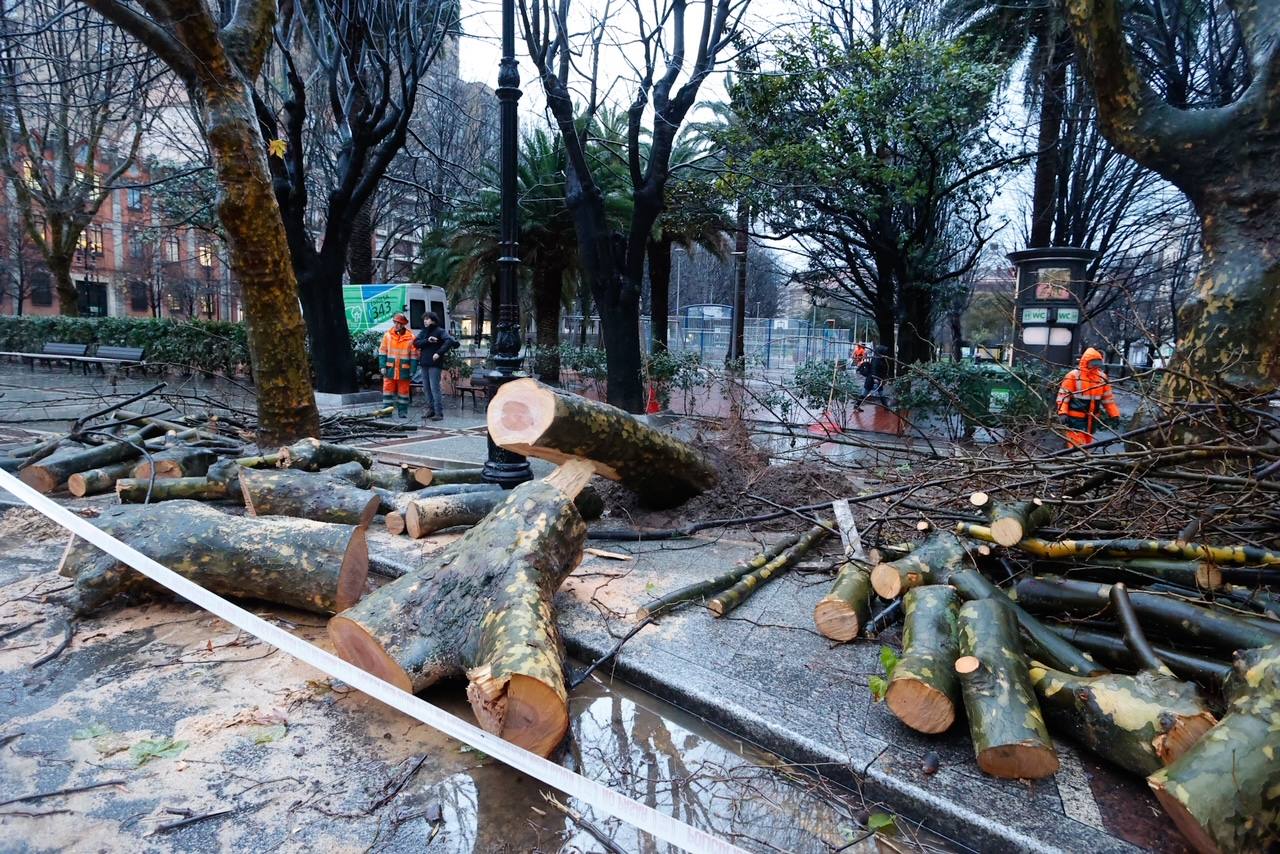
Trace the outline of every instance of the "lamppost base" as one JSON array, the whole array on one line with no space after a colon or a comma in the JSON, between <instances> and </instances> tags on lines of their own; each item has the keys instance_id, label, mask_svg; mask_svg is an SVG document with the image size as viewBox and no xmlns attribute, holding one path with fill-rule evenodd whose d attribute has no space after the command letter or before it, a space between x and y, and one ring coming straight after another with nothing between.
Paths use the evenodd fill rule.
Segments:
<instances>
[{"instance_id":1,"label":"lamppost base","mask_svg":"<svg viewBox=\"0 0 1280 854\"><path fill-rule=\"evenodd\" d=\"M488 456L483 468L482 477L485 482L494 483L508 490L534 478L528 461L524 456L503 448L495 443L491 435L487 434ZM506 383L524 376L510 371L493 370L485 373L482 377L489 387L489 405L491 406L498 389Z\"/></svg>"}]
</instances>

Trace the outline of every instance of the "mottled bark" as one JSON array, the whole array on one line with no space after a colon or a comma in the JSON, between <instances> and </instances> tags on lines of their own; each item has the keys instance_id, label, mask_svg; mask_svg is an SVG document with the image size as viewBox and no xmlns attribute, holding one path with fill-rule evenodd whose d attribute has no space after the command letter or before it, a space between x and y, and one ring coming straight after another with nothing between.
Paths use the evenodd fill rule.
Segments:
<instances>
[{"instance_id":1,"label":"mottled bark","mask_svg":"<svg viewBox=\"0 0 1280 854\"><path fill-rule=\"evenodd\" d=\"M975 492L970 497L970 503L984 511L990 521L989 529L995 542L1006 547L1014 546L1026 536L1041 527L1048 525L1052 520L1053 515L1052 508L1038 499L1008 502L996 500L983 492Z\"/></svg>"},{"instance_id":2,"label":"mottled bark","mask_svg":"<svg viewBox=\"0 0 1280 854\"><path fill-rule=\"evenodd\" d=\"M323 522L367 526L379 510L382 499L371 491L357 487L346 480L321 473L313 473L292 469L273 470L242 468L238 479L248 514L252 516L288 516Z\"/></svg>"},{"instance_id":3,"label":"mottled bark","mask_svg":"<svg viewBox=\"0 0 1280 854\"><path fill-rule=\"evenodd\" d=\"M358 461L364 468L371 468L374 459L368 452L354 447L323 442L309 436L287 447L281 447L278 452L276 465L280 468L300 469L313 472L352 461Z\"/></svg>"},{"instance_id":4,"label":"mottled bark","mask_svg":"<svg viewBox=\"0 0 1280 854\"><path fill-rule=\"evenodd\" d=\"M871 582L867 565L856 561L848 561L841 566L830 592L817 603L814 610L814 619L817 629L824 637L843 642L855 639L866 624L870 611Z\"/></svg>"},{"instance_id":5,"label":"mottled bark","mask_svg":"<svg viewBox=\"0 0 1280 854\"><path fill-rule=\"evenodd\" d=\"M419 483L424 486L435 486L466 483L484 483L483 468L477 467L473 468L443 468L437 469L421 468L417 470L416 477Z\"/></svg>"},{"instance_id":6,"label":"mottled bark","mask_svg":"<svg viewBox=\"0 0 1280 854\"><path fill-rule=\"evenodd\" d=\"M495 443L516 453L559 462L576 456L593 461L597 474L619 481L636 493L645 505L657 508L673 507L713 486L718 475L702 454L684 442L646 424L618 408L544 386L530 379L503 384L488 408L488 429Z\"/></svg>"},{"instance_id":7,"label":"mottled bark","mask_svg":"<svg viewBox=\"0 0 1280 854\"><path fill-rule=\"evenodd\" d=\"M963 565L968 558L968 552L964 543L952 533L938 530L905 556L894 561L877 564L872 571L871 580L877 594L886 599L893 599L915 587L927 584L945 584L950 573Z\"/></svg>"},{"instance_id":8,"label":"mottled bark","mask_svg":"<svg viewBox=\"0 0 1280 854\"><path fill-rule=\"evenodd\" d=\"M149 479L154 465L155 478L176 478L203 477L211 465L217 461L217 454L208 449L184 445L178 445L150 453L150 459L144 458L136 464L131 474L132 478Z\"/></svg>"},{"instance_id":9,"label":"mottled bark","mask_svg":"<svg viewBox=\"0 0 1280 854\"><path fill-rule=\"evenodd\" d=\"M121 438L131 442L108 441L96 446L71 445L60 448L50 455L28 463L21 468L19 475L22 481L42 493L50 493L63 486L72 474L140 458L142 452L134 445L139 445L150 431L138 430Z\"/></svg>"},{"instance_id":10,"label":"mottled bark","mask_svg":"<svg viewBox=\"0 0 1280 854\"><path fill-rule=\"evenodd\" d=\"M331 613L353 605L364 592L367 574L367 550L362 528L283 518L255 519L228 515L198 502L183 501L158 505L136 505L108 508L93 522L96 526L172 570L219 594L258 599L320 613ZM85 541L72 537L58 571L75 581L81 612L97 608L118 594L163 589L140 574Z\"/></svg>"},{"instance_id":11,"label":"mottled bark","mask_svg":"<svg viewBox=\"0 0 1280 854\"><path fill-rule=\"evenodd\" d=\"M1280 552L1253 546L1213 546L1176 540L1113 539L1109 540L1072 540L1050 541L1034 538L1025 538L1017 543L1017 548L1038 557L1055 559L1068 558L1085 558L1097 555L1120 558L1141 557L1207 560L1219 564L1280 566ZM960 521L956 526L956 533L976 539L995 542L994 536L988 527Z\"/></svg>"},{"instance_id":12,"label":"mottled bark","mask_svg":"<svg viewBox=\"0 0 1280 854\"><path fill-rule=\"evenodd\" d=\"M920 732L933 734L947 731L954 721L956 708L960 701L960 689L954 666L959 655L958 600L955 589L945 585L928 585L910 589L903 598L904 620L902 653L893 669L885 696L886 705L903 723Z\"/></svg>"},{"instance_id":13,"label":"mottled bark","mask_svg":"<svg viewBox=\"0 0 1280 854\"><path fill-rule=\"evenodd\" d=\"M112 491L118 479L129 477L135 465L133 460L124 461L70 475L67 480L68 491L78 498Z\"/></svg>"},{"instance_id":14,"label":"mottled bark","mask_svg":"<svg viewBox=\"0 0 1280 854\"><path fill-rule=\"evenodd\" d=\"M1069 625L1053 624L1048 628L1077 648L1085 651L1119 669L1134 669L1132 654L1119 636L1088 627ZM1166 646L1154 645L1154 649L1160 658L1173 673L1181 678L1195 681L1207 687L1220 686L1230 670L1229 665L1200 656L1179 652Z\"/></svg>"},{"instance_id":15,"label":"mottled bark","mask_svg":"<svg viewBox=\"0 0 1280 854\"><path fill-rule=\"evenodd\" d=\"M115 482L115 491L121 504L151 503L185 499L204 501L217 500L236 500L238 504L243 500L238 496L232 497L225 484L205 477L174 477L154 479L121 478Z\"/></svg>"},{"instance_id":16,"label":"mottled bark","mask_svg":"<svg viewBox=\"0 0 1280 854\"><path fill-rule=\"evenodd\" d=\"M777 575L787 571L802 557L829 535L835 524L828 519L824 524L815 525L803 533L794 544L760 567L745 574L731 587L711 598L706 607L716 617L723 617L741 605L761 586Z\"/></svg>"},{"instance_id":17,"label":"mottled bark","mask_svg":"<svg viewBox=\"0 0 1280 854\"><path fill-rule=\"evenodd\" d=\"M1061 569L1076 577L1081 577L1103 581L1121 580L1133 585L1141 586L1155 582L1165 582L1193 590L1215 590L1223 587L1223 571L1217 564L1202 560L1179 560L1152 558L1141 558L1129 560L1110 560L1103 558L1091 558L1085 565L1063 564Z\"/></svg>"},{"instance_id":18,"label":"mottled bark","mask_svg":"<svg viewBox=\"0 0 1280 854\"><path fill-rule=\"evenodd\" d=\"M469 527L480 523L488 513L505 501L508 493L500 488L491 488L411 499L402 512L400 521L392 523L388 514L388 528L393 533L407 532L410 538L418 539L451 527ZM594 489L586 486L573 501L585 522L599 518L603 505Z\"/></svg>"}]
</instances>

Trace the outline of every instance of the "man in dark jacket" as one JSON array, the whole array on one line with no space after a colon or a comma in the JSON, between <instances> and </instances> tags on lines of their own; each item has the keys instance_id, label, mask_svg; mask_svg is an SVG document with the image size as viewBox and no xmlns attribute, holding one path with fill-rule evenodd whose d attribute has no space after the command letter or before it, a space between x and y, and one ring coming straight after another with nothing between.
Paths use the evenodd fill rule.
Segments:
<instances>
[{"instance_id":1,"label":"man in dark jacket","mask_svg":"<svg viewBox=\"0 0 1280 854\"><path fill-rule=\"evenodd\" d=\"M442 421L444 408L441 389L441 374L446 355L453 349L459 346L459 342L448 334L440 324L439 319L433 312L427 312L424 318L424 327L415 338L414 345L419 353L419 362L423 369L424 391L427 402L427 410L422 420Z\"/></svg>"},{"instance_id":2,"label":"man in dark jacket","mask_svg":"<svg viewBox=\"0 0 1280 854\"><path fill-rule=\"evenodd\" d=\"M876 345L872 354L859 368L859 372L864 376L864 394L859 403L859 410L873 394L878 397L882 406L888 409L888 402L884 392L884 385L888 375L888 347L884 345Z\"/></svg>"}]
</instances>

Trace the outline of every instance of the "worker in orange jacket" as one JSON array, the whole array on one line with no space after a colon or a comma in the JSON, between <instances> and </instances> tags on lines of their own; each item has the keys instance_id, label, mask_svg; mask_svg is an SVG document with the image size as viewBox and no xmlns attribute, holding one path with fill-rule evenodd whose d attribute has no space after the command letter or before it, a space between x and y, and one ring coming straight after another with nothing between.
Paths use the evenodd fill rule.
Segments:
<instances>
[{"instance_id":1,"label":"worker in orange jacket","mask_svg":"<svg viewBox=\"0 0 1280 854\"><path fill-rule=\"evenodd\" d=\"M851 353L853 363L855 368L859 367L867 360L867 349L862 342L857 342Z\"/></svg>"},{"instance_id":2,"label":"worker in orange jacket","mask_svg":"<svg viewBox=\"0 0 1280 854\"><path fill-rule=\"evenodd\" d=\"M408 321L403 314L398 313L393 318L393 325L384 335L379 346L379 359L383 381L383 406L395 404L397 417L407 419L411 397L411 381L417 366L418 352L414 346L414 335L408 328Z\"/></svg>"},{"instance_id":3,"label":"worker in orange jacket","mask_svg":"<svg viewBox=\"0 0 1280 854\"><path fill-rule=\"evenodd\" d=\"M1068 372L1061 383L1057 399L1057 410L1067 429L1066 439L1069 446L1084 447L1093 443L1094 426L1101 410L1109 418L1118 418L1120 414L1107 376L1102 369L1103 355L1097 349L1090 347L1085 350L1079 361L1079 367Z\"/></svg>"}]
</instances>

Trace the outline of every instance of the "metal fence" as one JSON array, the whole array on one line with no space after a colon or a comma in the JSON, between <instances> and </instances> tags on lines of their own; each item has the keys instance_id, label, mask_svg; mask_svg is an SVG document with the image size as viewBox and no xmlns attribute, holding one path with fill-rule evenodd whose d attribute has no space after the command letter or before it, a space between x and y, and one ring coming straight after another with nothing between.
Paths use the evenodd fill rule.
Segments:
<instances>
[{"instance_id":1,"label":"metal fence","mask_svg":"<svg viewBox=\"0 0 1280 854\"><path fill-rule=\"evenodd\" d=\"M848 358L853 345L852 330L816 325L804 320L769 318L748 318L744 325L744 349L748 361L768 369L790 367L812 360L830 360ZM729 350L732 322L728 319L673 316L668 318L668 349L672 354L698 353L701 360L708 363L724 360ZM562 316L562 340L571 344L579 341L582 327L582 316ZM586 342L588 346L603 347L599 318L591 317L587 321ZM650 320L646 317L641 320L641 345L647 350L650 343Z\"/></svg>"}]
</instances>

